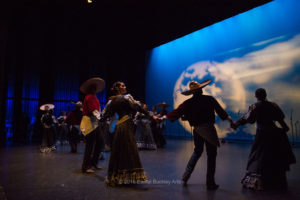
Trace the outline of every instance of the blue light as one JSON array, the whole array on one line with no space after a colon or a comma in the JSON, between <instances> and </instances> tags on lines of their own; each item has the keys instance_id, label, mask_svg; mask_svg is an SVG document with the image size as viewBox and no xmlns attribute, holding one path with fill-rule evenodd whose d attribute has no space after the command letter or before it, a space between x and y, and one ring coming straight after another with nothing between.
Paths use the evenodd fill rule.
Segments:
<instances>
[{"instance_id":1,"label":"blue light","mask_svg":"<svg viewBox=\"0 0 300 200\"><path fill-rule=\"evenodd\" d=\"M78 78L68 71L64 69L60 69L62 70L56 74L55 83L54 97L54 101L53 104L55 105L54 114L55 116L59 116L61 111L66 111L66 113L74 109L74 104L71 103L71 101L77 102L79 97L79 89Z\"/></svg>"},{"instance_id":2,"label":"blue light","mask_svg":"<svg viewBox=\"0 0 300 200\"><path fill-rule=\"evenodd\" d=\"M6 102L6 113L5 124L6 138L7 140L11 138L13 135L13 121L14 105L14 100L12 99L7 99Z\"/></svg>"},{"instance_id":3,"label":"blue light","mask_svg":"<svg viewBox=\"0 0 300 200\"><path fill-rule=\"evenodd\" d=\"M103 111L104 107L105 109L106 97L106 91L104 90L98 94L97 93L97 97L100 103L101 111Z\"/></svg>"},{"instance_id":4,"label":"blue light","mask_svg":"<svg viewBox=\"0 0 300 200\"><path fill-rule=\"evenodd\" d=\"M176 81L183 71L193 64L201 61L220 62L220 63L232 58L240 58L253 51L262 50L267 46L281 41L285 41L300 33L300 16L299 12L300 4L300 0L276 0L259 7L212 25L170 42L155 48L150 52L146 74L146 101L149 106L154 105L159 102L165 101L169 104L173 105L173 92ZM175 123L170 125L170 129L182 127ZM265 40L267 43L260 43ZM182 135L184 131L179 134Z\"/></svg>"}]
</instances>

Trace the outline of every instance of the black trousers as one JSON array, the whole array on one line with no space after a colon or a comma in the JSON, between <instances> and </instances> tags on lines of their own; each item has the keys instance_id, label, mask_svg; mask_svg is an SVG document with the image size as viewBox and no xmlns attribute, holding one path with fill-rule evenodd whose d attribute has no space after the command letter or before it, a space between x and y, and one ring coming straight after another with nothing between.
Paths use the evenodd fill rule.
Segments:
<instances>
[{"instance_id":1,"label":"black trousers","mask_svg":"<svg viewBox=\"0 0 300 200\"><path fill-rule=\"evenodd\" d=\"M208 142L198 134L196 133L194 133L194 144L195 146L194 151L188 163L186 168L185 173L190 174L192 173L194 169L197 162L201 156L204 148L204 144L205 144L207 156L207 164L206 183L207 185L211 185L215 184L215 180L214 178L216 165L217 147L213 145Z\"/></svg>"},{"instance_id":2,"label":"black trousers","mask_svg":"<svg viewBox=\"0 0 300 200\"><path fill-rule=\"evenodd\" d=\"M99 158L100 155L104 145L104 138L101 130L100 127L97 127L96 129L87 135L86 136L85 135L86 143L83 162L82 166L82 170L83 172L90 168L94 165L97 165Z\"/></svg>"},{"instance_id":3,"label":"black trousers","mask_svg":"<svg viewBox=\"0 0 300 200\"><path fill-rule=\"evenodd\" d=\"M43 129L42 145L40 146L45 147L52 147L54 144L54 131L52 127L50 128L43 128Z\"/></svg>"},{"instance_id":4,"label":"black trousers","mask_svg":"<svg viewBox=\"0 0 300 200\"><path fill-rule=\"evenodd\" d=\"M76 153L77 151L77 145L79 141L79 130L74 126L72 126L71 130L69 132L69 142L71 149L71 151L72 153Z\"/></svg>"}]
</instances>

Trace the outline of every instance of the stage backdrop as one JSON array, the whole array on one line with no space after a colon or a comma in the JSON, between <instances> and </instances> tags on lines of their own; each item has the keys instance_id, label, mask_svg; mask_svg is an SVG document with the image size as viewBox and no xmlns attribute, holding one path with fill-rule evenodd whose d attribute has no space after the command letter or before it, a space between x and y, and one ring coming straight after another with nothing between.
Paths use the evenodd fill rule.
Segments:
<instances>
[{"instance_id":1,"label":"stage backdrop","mask_svg":"<svg viewBox=\"0 0 300 200\"><path fill-rule=\"evenodd\" d=\"M300 120L300 15L299 11L300 5L300 0L277 0L269 3L205 28L153 49L149 55L148 66L146 74L146 102L150 106L163 101L171 105L168 109L169 112L190 97L182 96L181 92L187 90L189 81L194 80L200 81L210 78L214 81L204 89L204 93L215 97L218 101L235 120L247 111L249 105L255 102L254 91L261 86L267 90L269 100L277 102L286 115L286 121L289 125L293 124L293 134L289 131L289 137L295 136L299 129L298 120ZM234 139L251 139L255 129L254 125L245 126L233 133L227 121L223 122L218 117L216 125L219 136ZM165 135L190 136L191 128L187 122L180 121L173 123L168 122Z\"/></svg>"}]
</instances>

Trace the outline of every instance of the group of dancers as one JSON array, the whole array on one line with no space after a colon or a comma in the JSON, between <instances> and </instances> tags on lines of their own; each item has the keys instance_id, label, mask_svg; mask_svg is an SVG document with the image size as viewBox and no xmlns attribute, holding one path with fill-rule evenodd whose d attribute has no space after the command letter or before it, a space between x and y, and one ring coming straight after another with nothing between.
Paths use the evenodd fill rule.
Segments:
<instances>
[{"instance_id":1,"label":"group of dancers","mask_svg":"<svg viewBox=\"0 0 300 200\"><path fill-rule=\"evenodd\" d=\"M228 120L232 129L247 123L257 123L257 131L248 161L246 174L242 181L243 186L254 190L273 189L287 189L286 172L290 165L296 161L286 134L288 127L284 121L284 115L278 105L266 99L266 91L261 88L256 90L255 95L257 102L249 107L248 112L235 122L230 117L214 97L204 94L202 89L212 81L207 80L200 83L193 81L189 83L189 90L182 92L183 95L193 95L190 99L186 100L175 109L169 113L165 110L167 104L161 103L162 110L159 114L149 111L146 105L134 99L127 91L125 84L121 82L114 83L111 89L113 93L102 112L96 94L104 89L105 81L100 78L92 78L81 84L80 91L86 94L83 104L78 108L82 109L82 118L71 120L66 117L65 121L73 121L73 126L85 136L86 143L82 168L83 173L93 173L95 169L102 169L97 165L104 142L104 134L107 129L107 124L111 125L115 123L111 145L107 176L105 181L107 185L112 186L127 184L137 184L148 180L140 160L138 149L154 149L165 145L165 140L162 133L156 130L162 130L167 119L172 122L180 118L188 121L190 125L194 127L193 131L195 148L183 174L182 180L185 187L201 155L205 144L207 155L207 164L206 185L208 190L216 190L220 186L215 183L215 176L217 149L220 145L217 133L214 126L215 120L215 113L223 120ZM280 128L275 125L276 120L282 127ZM47 140L47 127L45 127L45 137ZM47 114L49 106L44 108Z\"/></svg>"},{"instance_id":2,"label":"group of dancers","mask_svg":"<svg viewBox=\"0 0 300 200\"><path fill-rule=\"evenodd\" d=\"M123 116L116 112L112 114L110 108L109 104L115 105L113 99L119 96L123 96L131 102L130 117L134 123L132 129L134 131L132 143L129 144L132 146L136 146L140 149L148 149L153 150L162 147L167 143L162 133L165 127L165 121L156 121L153 119L161 117L167 113L166 107L170 106L165 103L157 104L161 109L161 111L157 113L155 107L149 112L147 108L147 105L133 99L131 95L125 93L127 93L125 84L121 82L116 82L111 89L113 94L110 98L104 110L100 113L100 104L96 96L97 93L102 91L106 82L99 78L94 78L86 81L79 89L86 95L83 103L79 102L75 104L76 108L69 113L65 117L63 121L68 127L68 135L72 153L77 153L77 145L80 133L84 134L85 148L84 157L82 167L82 172L87 173L91 173L95 172L94 169L102 169L97 165L101 152L105 147L110 150L113 156L114 152L112 146L118 146L114 144L118 135L118 129L120 120ZM41 110L45 111L41 119L44 128L41 148L41 152L50 152L55 150L53 131L53 125L58 122L53 115L53 111L54 105L50 104L46 104L40 107ZM108 133L113 131L113 134Z\"/></svg>"},{"instance_id":3,"label":"group of dancers","mask_svg":"<svg viewBox=\"0 0 300 200\"><path fill-rule=\"evenodd\" d=\"M62 144L60 145L65 145L69 144L71 148L71 153L77 153L77 143L82 139L80 136L80 124L82 117L82 102L78 101L75 105L75 110L70 111L67 116L65 111L61 111L61 115L56 118L53 114L54 106L53 104L44 104L39 108L44 112L41 118L41 123L43 128L42 143L40 149L41 153L49 153L52 151L56 150L56 146Z\"/></svg>"}]
</instances>

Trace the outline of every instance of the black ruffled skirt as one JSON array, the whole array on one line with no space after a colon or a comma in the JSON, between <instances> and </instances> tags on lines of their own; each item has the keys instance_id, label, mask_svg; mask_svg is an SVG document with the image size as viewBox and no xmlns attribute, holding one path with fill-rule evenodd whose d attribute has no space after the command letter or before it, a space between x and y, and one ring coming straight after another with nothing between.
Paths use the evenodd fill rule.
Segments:
<instances>
[{"instance_id":1,"label":"black ruffled skirt","mask_svg":"<svg viewBox=\"0 0 300 200\"><path fill-rule=\"evenodd\" d=\"M147 180L147 178L141 163L137 148L136 143L134 136L134 125L131 119L129 119L124 122L116 126L110 158L109 163L108 171L108 175L106 179L106 185L113 186L125 184L137 184Z\"/></svg>"},{"instance_id":2,"label":"black ruffled skirt","mask_svg":"<svg viewBox=\"0 0 300 200\"><path fill-rule=\"evenodd\" d=\"M246 174L241 182L245 188L250 188L255 190L274 189L286 189L287 187L286 173L289 169L289 165L295 163L296 160L286 134L282 129L274 127L270 128L266 128L258 130L257 131L254 142L252 146L248 161Z\"/></svg>"}]
</instances>

